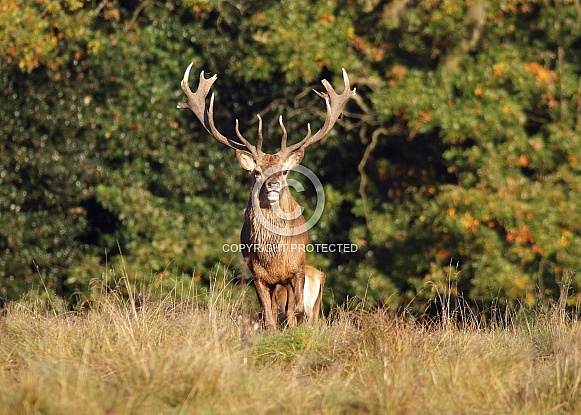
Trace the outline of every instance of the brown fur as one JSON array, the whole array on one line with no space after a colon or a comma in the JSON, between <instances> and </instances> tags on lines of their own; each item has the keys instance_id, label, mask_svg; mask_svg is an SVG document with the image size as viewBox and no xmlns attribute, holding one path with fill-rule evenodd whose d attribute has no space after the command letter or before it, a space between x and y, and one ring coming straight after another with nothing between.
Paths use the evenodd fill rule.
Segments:
<instances>
[{"instance_id":1,"label":"brown fur","mask_svg":"<svg viewBox=\"0 0 581 415\"><path fill-rule=\"evenodd\" d=\"M308 321L317 321L321 311L322 294L325 280L325 274L309 265L305 265L305 283L303 292L305 315ZM295 300L293 290L287 285L277 285L274 292L275 304L273 311L274 315L278 316L279 320L284 321L289 307L293 307Z\"/></svg>"}]
</instances>

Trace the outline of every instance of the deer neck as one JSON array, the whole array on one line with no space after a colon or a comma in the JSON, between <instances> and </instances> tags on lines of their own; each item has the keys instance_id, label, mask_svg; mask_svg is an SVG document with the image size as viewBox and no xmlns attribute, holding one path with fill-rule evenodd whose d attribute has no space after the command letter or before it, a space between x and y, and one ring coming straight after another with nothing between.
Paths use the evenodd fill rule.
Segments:
<instances>
[{"instance_id":1,"label":"deer neck","mask_svg":"<svg viewBox=\"0 0 581 415\"><path fill-rule=\"evenodd\" d=\"M299 207L292 197L290 192L286 186L281 191L279 199L276 203L271 203L265 195L252 195L247 207L246 214L246 219L249 223L252 237L254 243L283 243L290 236L279 230L284 229L292 229L296 224L297 218L301 217Z\"/></svg>"}]
</instances>

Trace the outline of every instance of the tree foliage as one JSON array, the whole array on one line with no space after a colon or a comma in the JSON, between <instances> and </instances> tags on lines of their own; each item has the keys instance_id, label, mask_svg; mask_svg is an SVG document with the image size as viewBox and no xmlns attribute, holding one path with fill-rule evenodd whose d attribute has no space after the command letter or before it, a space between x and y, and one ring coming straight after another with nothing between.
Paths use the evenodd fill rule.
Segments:
<instances>
[{"instance_id":1,"label":"tree foliage","mask_svg":"<svg viewBox=\"0 0 581 415\"><path fill-rule=\"evenodd\" d=\"M341 301L352 295L366 296L370 303L401 305L433 298L454 273L458 292L473 301L539 301L556 294L565 275L573 275L573 288L578 290L581 252L581 137L581 10L576 2L533 0L340 1L271 1L169 0L163 3L115 1L19 0L0 5L3 137L0 143L0 296L13 298L36 286L63 295L84 290L120 252L127 266L137 276L146 269L153 278L165 278L169 273L205 280L218 262L234 265L247 274L238 254L223 251L222 245L237 243L250 182L230 151L205 134L192 115L174 108L183 97L179 84L186 65L220 75L216 84L216 122L224 133L232 135L237 117L247 137L256 138L255 113L264 116L267 149L276 150L279 138L277 115L283 114L292 141L301 138L309 121L316 130L324 116L324 106L311 91L323 77L338 85L342 66L347 69L358 93L330 137L308 150L303 164L316 172L325 186L326 204L323 216L309 236L314 243L357 243L358 253L317 253L308 260L326 272L331 301ZM307 209L315 205L314 193L308 190L298 196Z\"/></svg>"}]
</instances>

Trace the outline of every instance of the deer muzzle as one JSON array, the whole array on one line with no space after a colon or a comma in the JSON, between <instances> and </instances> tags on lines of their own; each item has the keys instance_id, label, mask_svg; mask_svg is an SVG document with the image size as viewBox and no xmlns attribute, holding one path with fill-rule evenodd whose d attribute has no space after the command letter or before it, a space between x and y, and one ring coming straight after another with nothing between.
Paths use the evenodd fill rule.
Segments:
<instances>
[{"instance_id":1,"label":"deer muzzle","mask_svg":"<svg viewBox=\"0 0 581 415\"><path fill-rule=\"evenodd\" d=\"M274 204L278 202L280 197L280 193L281 183L278 181L269 181L266 185L266 194L267 198L270 203L270 204Z\"/></svg>"}]
</instances>

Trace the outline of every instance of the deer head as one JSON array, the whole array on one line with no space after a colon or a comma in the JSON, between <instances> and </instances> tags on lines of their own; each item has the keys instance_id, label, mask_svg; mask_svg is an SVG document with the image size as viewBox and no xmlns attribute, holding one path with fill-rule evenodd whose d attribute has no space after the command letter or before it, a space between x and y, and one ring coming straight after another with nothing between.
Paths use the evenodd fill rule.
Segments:
<instances>
[{"instance_id":1,"label":"deer head","mask_svg":"<svg viewBox=\"0 0 581 415\"><path fill-rule=\"evenodd\" d=\"M262 131L262 119L258 115L258 140L256 146L252 145L240 132L238 119L235 130L239 141L235 141L221 134L214 124L214 94L212 93L208 109L206 109L206 98L212 85L218 79L216 74L207 80L201 71L198 89L194 94L189 86L188 81L192 63L185 72L181 85L188 102L178 103L178 109L190 109L197 117L208 133L221 143L235 150L237 159L241 167L250 172L253 177L253 188L259 189L260 193L253 196L257 198L262 208L273 207L280 205L281 198L287 191L286 174L299 164L303 158L305 148L319 141L329 133L340 116L345 104L355 93L355 89L351 89L347 73L343 69L344 91L339 95L326 80L321 81L327 93L313 91L324 99L327 113L324 125L312 136L310 124L307 125L307 135L299 142L287 147L287 132L283 123L282 116L279 117L279 123L282 131L281 148L276 154L264 154L261 149L263 140Z\"/></svg>"}]
</instances>

